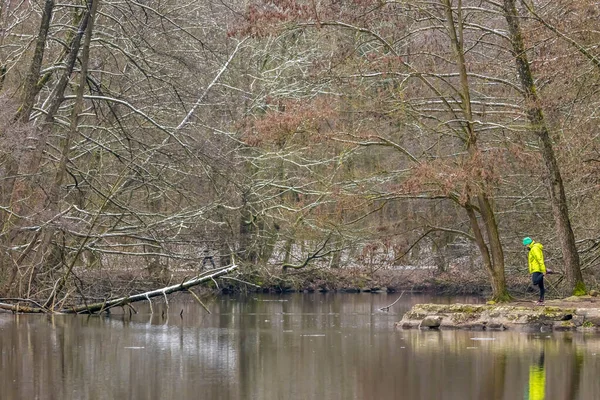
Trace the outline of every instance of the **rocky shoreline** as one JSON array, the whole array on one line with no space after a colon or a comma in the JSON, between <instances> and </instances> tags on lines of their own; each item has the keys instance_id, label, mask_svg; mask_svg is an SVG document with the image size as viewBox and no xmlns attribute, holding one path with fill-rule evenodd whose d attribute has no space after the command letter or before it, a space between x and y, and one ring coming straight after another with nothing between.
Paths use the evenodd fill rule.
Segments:
<instances>
[{"instance_id":1,"label":"rocky shoreline","mask_svg":"<svg viewBox=\"0 0 600 400\"><path fill-rule=\"evenodd\" d=\"M403 329L440 329L485 330L549 331L587 331L600 332L600 304L594 301L587 304L578 301L572 302L556 301L556 305L539 306L512 304L507 305L491 304L418 304L403 316L402 320L396 323L397 327Z\"/></svg>"}]
</instances>

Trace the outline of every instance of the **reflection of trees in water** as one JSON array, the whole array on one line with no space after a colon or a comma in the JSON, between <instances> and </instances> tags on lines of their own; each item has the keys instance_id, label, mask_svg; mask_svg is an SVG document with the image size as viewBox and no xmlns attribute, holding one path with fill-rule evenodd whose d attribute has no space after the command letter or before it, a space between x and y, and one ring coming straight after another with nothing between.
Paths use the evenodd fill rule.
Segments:
<instances>
[{"instance_id":1,"label":"reflection of trees in water","mask_svg":"<svg viewBox=\"0 0 600 400\"><path fill-rule=\"evenodd\" d=\"M171 398L176 392L179 398L198 398L199 393L209 399L240 399L235 382L228 370L238 362L234 359L235 352L226 333L189 326L177 316L180 323L164 323L166 318L156 315L136 316L133 320L125 316L117 316L113 318L74 316L49 317L49 321L40 317L28 318L16 317L6 330L2 330L0 368L4 372L0 376L1 398L14 399L101 399L124 398L140 399ZM6 348L19 349L13 355ZM16 386L13 382L25 383Z\"/></svg>"},{"instance_id":2,"label":"reflection of trees in water","mask_svg":"<svg viewBox=\"0 0 600 400\"><path fill-rule=\"evenodd\" d=\"M504 331L505 332L440 330L438 340L428 343L427 348L433 347L447 351L455 351L463 353L465 347L471 347L474 343L492 352L498 351L516 354L531 351L544 351L552 354L560 352L566 349L570 350L578 348L594 352L600 352L600 334L588 334L573 332L547 334ZM405 335L409 336L417 351L424 347L419 345L428 339L421 334L425 332L414 331L414 335L402 331ZM473 338L482 340L473 340Z\"/></svg>"},{"instance_id":3,"label":"reflection of trees in water","mask_svg":"<svg viewBox=\"0 0 600 400\"><path fill-rule=\"evenodd\" d=\"M238 371L241 392L246 394L246 398L269 399L302 398L318 398L326 392L333 395L325 397L330 399L353 398L353 383L345 380L348 375L345 371L349 368L353 369L355 365L344 365L343 360L352 354L360 351L369 346L354 346L340 333L340 327L356 317L354 313L344 313L345 299L340 296L319 295L312 296L295 296L285 297L284 301L259 299L248 303L248 314L239 321L239 335L237 340L240 356ZM368 316L373 308L372 304L365 304L363 313ZM348 301L354 301L349 296Z\"/></svg>"},{"instance_id":4,"label":"reflection of trees in water","mask_svg":"<svg viewBox=\"0 0 600 400\"><path fill-rule=\"evenodd\" d=\"M370 363L360 366L358 385L360 398L378 398L393 395L388 388L399 388L402 398L419 399L441 398L454 400L473 399L487 399L508 400L523 398L531 400L556 399L586 399L597 398L596 382L581 379L587 370L588 375L598 373L598 361L586 347L591 343L597 343L600 337L584 337L578 334L568 335L538 335L516 334L504 332L492 335L484 332L470 332L400 331L399 335L404 336L404 349L399 349L401 343L391 347L385 345L369 359ZM382 370L377 361L389 356L396 361L393 369Z\"/></svg>"},{"instance_id":5,"label":"reflection of trees in water","mask_svg":"<svg viewBox=\"0 0 600 400\"><path fill-rule=\"evenodd\" d=\"M162 305L155 305L155 315L113 316L109 318L56 317L52 319L33 317L16 317L2 327L0 365L1 398L110 398L172 398L168 393L176 393L178 398L229 399L255 398L263 400L312 398L341 399L377 399L382 398L464 400L475 399L514 400L529 395L530 365L539 365L540 353L544 353L545 399L594 399L600 392L600 357L591 355L600 352L600 336L575 333L559 334L531 334L503 332L425 331L394 331L374 327L378 320L372 311L396 298L364 301L364 296L342 296L288 296L285 301L256 299L244 301L221 299L209 306L213 314L209 315L193 302L185 306L174 302L163 318ZM33 383L15 387L12 381ZM124 349L129 346L140 346L144 349ZM183 320L178 314L184 307ZM321 333L325 336L302 336Z\"/></svg>"},{"instance_id":6,"label":"reflection of trees in water","mask_svg":"<svg viewBox=\"0 0 600 400\"><path fill-rule=\"evenodd\" d=\"M569 399L574 399L578 398L579 393L580 389L581 377L581 372L583 367L584 359L583 353L580 349L576 349L573 353L572 359L566 361L572 363L568 369L572 372L567 375L568 379L567 390L566 396L562 398Z\"/></svg>"},{"instance_id":7,"label":"reflection of trees in water","mask_svg":"<svg viewBox=\"0 0 600 400\"><path fill-rule=\"evenodd\" d=\"M493 357L493 368L489 369L486 376L486 382L480 386L479 398L481 399L500 400L504 398L506 379L507 357L506 353L499 353Z\"/></svg>"}]
</instances>

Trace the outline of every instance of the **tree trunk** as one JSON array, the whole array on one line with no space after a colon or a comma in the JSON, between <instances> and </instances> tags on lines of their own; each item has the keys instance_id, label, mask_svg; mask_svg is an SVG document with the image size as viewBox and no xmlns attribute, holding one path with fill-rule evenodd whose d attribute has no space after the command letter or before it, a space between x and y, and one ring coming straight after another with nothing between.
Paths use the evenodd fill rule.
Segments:
<instances>
[{"instance_id":1,"label":"tree trunk","mask_svg":"<svg viewBox=\"0 0 600 400\"><path fill-rule=\"evenodd\" d=\"M90 9L87 8L81 21L76 34L70 44L70 51L67 59L65 71L50 95L51 100L44 121L36 130L37 142L33 150L28 150L21 161L19 171L19 176L15 184L11 198L11 207L14 207L15 212L19 214L21 210L17 204L28 197L31 184L27 184L26 180L38 173L47 139L51 131L54 118L60 106L64 100L64 94L75 64L80 47L81 39L86 29L90 14ZM28 117L23 114L29 107L28 99L26 99L23 104L18 116L23 119ZM90 0L88 6L92 6L93 1ZM28 208L36 204L27 204ZM33 63L38 63L35 59Z\"/></svg>"},{"instance_id":2,"label":"tree trunk","mask_svg":"<svg viewBox=\"0 0 600 400\"><path fill-rule=\"evenodd\" d=\"M88 7L84 12L77 31L70 44L70 50L67 58L65 70L50 95L50 103L44 121L36 130L37 143L33 149L27 151L20 163L18 175L12 192L10 205L13 211L22 215L28 215L38 207L43 207L51 212L56 212L59 187L56 186L56 182L52 185L45 200L41 200L45 194L44 190L37 190L36 186L38 183L32 178L38 174L47 140L51 132L55 116L64 100L64 94L74 68L81 45L81 40L86 30L94 0L89 0ZM29 282L34 282L46 255L54 234L54 229L50 226L44 228L40 240L40 244L36 250L31 269ZM17 228L9 236L9 244L13 245L18 239ZM55 179L62 181L63 175L59 170ZM27 100L23 103L24 107L19 112L27 111L28 104ZM60 291L60 285L52 293L51 297ZM25 115L21 114L20 118L24 121ZM27 204L22 203L27 199ZM28 291L32 288L30 284Z\"/></svg>"},{"instance_id":3,"label":"tree trunk","mask_svg":"<svg viewBox=\"0 0 600 400\"><path fill-rule=\"evenodd\" d=\"M258 254L253 243L253 239L255 238L256 228L256 218L247 204L246 194L243 194L243 205L240 217L239 238L239 242L238 257L247 262L256 263L258 259Z\"/></svg>"},{"instance_id":4,"label":"tree trunk","mask_svg":"<svg viewBox=\"0 0 600 400\"><path fill-rule=\"evenodd\" d=\"M491 257L490 258L489 250L485 242L485 239L482 234L476 214L472 206L468 202L465 207L469 220L475 239L477 245L483 260L483 264L487 273L489 277L492 281L492 288L494 288L493 280L494 274L494 270Z\"/></svg>"},{"instance_id":5,"label":"tree trunk","mask_svg":"<svg viewBox=\"0 0 600 400\"><path fill-rule=\"evenodd\" d=\"M22 101L20 106L13 119L19 122L28 122L34 103L37 92L37 86L44 55L48 33L54 7L54 0L46 0L42 12L42 16L31 64L25 80L23 84ZM4 182L4 191L2 204L11 204L15 192L20 190L21 184L17 178L19 169L19 162L9 155L7 160L6 175L15 177ZM0 215L0 228L3 234L2 243L4 248L10 248L15 235L10 229L11 219L16 217L12 214L2 212ZM18 272L18 265L13 263L8 253L3 251L0 257L0 267L7 268L10 264L11 270L11 275L7 283L6 292L10 292L12 286L16 279ZM1 80L3 85L6 70L1 72ZM19 210L14 210L11 206L10 211L19 214Z\"/></svg>"},{"instance_id":6,"label":"tree trunk","mask_svg":"<svg viewBox=\"0 0 600 400\"><path fill-rule=\"evenodd\" d=\"M339 235L334 242L334 246L339 250L333 252L331 257L330 266L331 268L335 268L336 269L341 267L342 258L343 240L342 236L340 235Z\"/></svg>"},{"instance_id":7,"label":"tree trunk","mask_svg":"<svg viewBox=\"0 0 600 400\"><path fill-rule=\"evenodd\" d=\"M293 239L291 237L287 239L286 238L283 250L284 255L283 259L283 263L286 264L290 263L291 258L292 254Z\"/></svg>"},{"instance_id":8,"label":"tree trunk","mask_svg":"<svg viewBox=\"0 0 600 400\"><path fill-rule=\"evenodd\" d=\"M2 64L4 65L0 65L0 92L1 92L3 87L7 72L7 68L6 65Z\"/></svg>"},{"instance_id":9,"label":"tree trunk","mask_svg":"<svg viewBox=\"0 0 600 400\"><path fill-rule=\"evenodd\" d=\"M487 245L481 230L473 207L467 204L466 208L476 241L491 281L493 301L508 301L510 297L506 289L503 252L497 224L489 196L486 192L485 187L480 187L477 194L477 202L488 241ZM478 152L477 143L477 133L474 128L473 117L470 96L470 91L463 45L462 1L458 0L457 9L457 19L455 23L451 0L442 0L445 7L447 26L460 77L461 85L460 94L462 111L465 122L463 127L468 154L472 157L476 157Z\"/></svg>"},{"instance_id":10,"label":"tree trunk","mask_svg":"<svg viewBox=\"0 0 600 400\"><path fill-rule=\"evenodd\" d=\"M23 97L21 106L14 120L20 120L24 122L28 122L34 104L37 91L37 85L43 60L47 37L54 7L54 0L46 0L43 11L37 38L32 62L23 87Z\"/></svg>"},{"instance_id":11,"label":"tree trunk","mask_svg":"<svg viewBox=\"0 0 600 400\"><path fill-rule=\"evenodd\" d=\"M269 232L265 229L263 231L265 236L262 240L262 242L260 246L259 259L261 263L268 264L268 262L272 257L277 243L279 238L277 231Z\"/></svg>"},{"instance_id":12,"label":"tree trunk","mask_svg":"<svg viewBox=\"0 0 600 400\"><path fill-rule=\"evenodd\" d=\"M87 76L89 60L90 46L93 29L95 14L100 0L90 0L89 21L86 28L81 58L80 60L81 68L79 80L80 81L76 91L76 97L71 116L70 127L62 143L61 150L61 156L53 185L52 184L48 203L52 211L56 211L60 188L66 174L66 167L69 157L70 145L77 133L79 118L83 108L83 95L87 80Z\"/></svg>"},{"instance_id":13,"label":"tree trunk","mask_svg":"<svg viewBox=\"0 0 600 400\"><path fill-rule=\"evenodd\" d=\"M509 301L511 297L506 288L502 248L497 246L496 241L490 240L490 247L486 244L485 239L481 231L477 217L472 207L467 205L466 209L474 235L476 243L483 258L483 264L490 280L492 291L492 300L497 301ZM495 226L495 221L492 223L483 221L487 231ZM498 265L494 263L494 258L499 258L503 261ZM492 253L490 256L490 248Z\"/></svg>"},{"instance_id":14,"label":"tree trunk","mask_svg":"<svg viewBox=\"0 0 600 400\"><path fill-rule=\"evenodd\" d=\"M479 194L478 201L481 215L488 239L488 245L492 261L492 278L493 296L495 301L508 301L511 297L506 289L505 272L505 268L503 250L498 230L498 226L495 217L490 200L486 194Z\"/></svg>"},{"instance_id":15,"label":"tree trunk","mask_svg":"<svg viewBox=\"0 0 600 400\"><path fill-rule=\"evenodd\" d=\"M570 221L565 191L559 167L555 155L552 142L537 92L530 66L525 50L521 29L514 0L504 0L504 12L508 25L513 53L515 57L518 75L524 92L526 112L534 131L541 143L543 157L546 169L546 183L549 193L558 236L565 265L565 273L569 288L575 295L585 294L585 287L580 267L580 262Z\"/></svg>"}]
</instances>

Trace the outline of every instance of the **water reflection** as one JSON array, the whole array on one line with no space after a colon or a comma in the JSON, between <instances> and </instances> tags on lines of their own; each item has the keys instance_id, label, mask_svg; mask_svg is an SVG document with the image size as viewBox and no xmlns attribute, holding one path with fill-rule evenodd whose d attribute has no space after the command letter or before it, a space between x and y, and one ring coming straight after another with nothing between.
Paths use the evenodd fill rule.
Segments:
<instances>
[{"instance_id":1,"label":"water reflection","mask_svg":"<svg viewBox=\"0 0 600 400\"><path fill-rule=\"evenodd\" d=\"M545 387L546 379L544 363L544 351L542 351L537 362L531 365L529 369L529 385L526 400L545 400Z\"/></svg>"},{"instance_id":2,"label":"water reflection","mask_svg":"<svg viewBox=\"0 0 600 400\"><path fill-rule=\"evenodd\" d=\"M246 299L220 298L209 305L213 314L209 315L193 302L171 302L169 309L159 304L154 306L154 316L141 306L138 315L113 315L109 317L58 316L54 317L0 315L0 398L15 399L265 399L435 399L600 399L600 335L575 333L535 334L500 332L429 331L398 331L392 326L413 303L433 300L425 297L407 297L401 306L388 313L376 311L398 298L393 295L316 295L254 296ZM447 303L454 299L436 299Z\"/></svg>"}]
</instances>

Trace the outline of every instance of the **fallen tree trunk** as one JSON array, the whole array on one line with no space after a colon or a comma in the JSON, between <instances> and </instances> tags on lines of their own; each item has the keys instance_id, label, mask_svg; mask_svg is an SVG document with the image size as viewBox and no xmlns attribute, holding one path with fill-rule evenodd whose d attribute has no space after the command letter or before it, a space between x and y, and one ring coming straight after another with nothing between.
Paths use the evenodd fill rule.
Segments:
<instances>
[{"instance_id":1,"label":"fallen tree trunk","mask_svg":"<svg viewBox=\"0 0 600 400\"><path fill-rule=\"evenodd\" d=\"M123 306L139 301L146 300L150 301L152 297L165 296L172 293L185 290L229 273L238 268L236 264L222 268L205 275L201 275L176 285L173 285L150 291L129 296L112 299L108 299L102 302L87 304L64 308L59 310L54 310L50 308L41 307L25 306L18 304L0 303L0 309L21 313L49 313L72 314L77 314L81 313L90 314L102 312L114 307ZM38 304L31 300L24 299L22 300L29 303Z\"/></svg>"}]
</instances>

